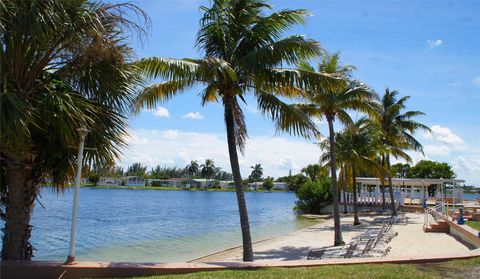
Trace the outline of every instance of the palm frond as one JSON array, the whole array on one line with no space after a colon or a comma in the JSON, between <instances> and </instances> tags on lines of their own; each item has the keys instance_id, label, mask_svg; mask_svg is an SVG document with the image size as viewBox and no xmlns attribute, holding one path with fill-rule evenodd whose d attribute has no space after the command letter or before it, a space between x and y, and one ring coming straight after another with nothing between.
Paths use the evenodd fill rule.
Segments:
<instances>
[{"instance_id":1,"label":"palm frond","mask_svg":"<svg viewBox=\"0 0 480 279\"><path fill-rule=\"evenodd\" d=\"M278 98L272 94L264 92L257 92L258 108L263 115L269 117L275 122L277 130L308 138L316 137L320 134L312 120L304 112L294 105L290 105L283 102Z\"/></svg>"}]
</instances>

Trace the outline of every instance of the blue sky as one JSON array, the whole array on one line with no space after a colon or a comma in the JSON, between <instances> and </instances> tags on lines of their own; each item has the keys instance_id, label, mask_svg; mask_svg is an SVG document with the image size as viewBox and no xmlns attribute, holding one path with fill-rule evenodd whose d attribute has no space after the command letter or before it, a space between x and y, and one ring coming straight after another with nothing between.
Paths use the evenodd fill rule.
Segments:
<instances>
[{"instance_id":1,"label":"blue sky","mask_svg":"<svg viewBox=\"0 0 480 279\"><path fill-rule=\"evenodd\" d=\"M399 90L401 95L412 96L407 105L409 110L421 110L427 115L416 119L432 128L432 133L416 133L417 138L424 144L425 154L411 153L413 160L417 161L423 158L447 162L451 164L459 177L466 179L468 184L480 185L480 12L480 1L359 1L271 0L275 10L306 8L312 13L305 25L299 25L286 34L301 34L318 40L325 49L331 52L341 51L343 63L356 65L357 69L354 76L369 84L377 93L382 94L386 87ZM159 106L153 111L144 111L130 120L129 147L120 163L125 166L138 161L150 166L160 164L184 166L191 160L214 159L217 165L229 170L222 106L216 104L201 107L198 96L199 87ZM193 47L201 13L199 5L208 5L209 1L195 0L163 0L159 1L136 1L138 5L148 13L152 20L147 41L142 44L134 44L139 57L155 56L176 58L201 57L202 53ZM270 121L257 113L255 100L247 98L248 106L244 107L250 137L245 154L240 161L243 176L248 176L251 164L260 163L264 166L265 174L276 177L287 175L290 169L295 173L306 164L316 162L321 152L312 142L286 135L277 135ZM327 132L325 123L319 122L320 131Z\"/></svg>"}]
</instances>

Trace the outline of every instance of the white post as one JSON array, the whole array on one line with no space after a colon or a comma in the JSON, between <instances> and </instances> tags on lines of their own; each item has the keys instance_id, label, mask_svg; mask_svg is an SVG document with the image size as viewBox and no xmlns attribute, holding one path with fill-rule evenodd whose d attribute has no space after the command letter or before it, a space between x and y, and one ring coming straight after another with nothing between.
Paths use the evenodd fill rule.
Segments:
<instances>
[{"instance_id":1,"label":"white post","mask_svg":"<svg viewBox=\"0 0 480 279\"><path fill-rule=\"evenodd\" d=\"M444 186L443 188L443 178L440 178L441 182L440 189L440 193L441 197L440 195L442 213L448 216L448 213L446 214L445 209L445 202L444 198L445 196L443 190Z\"/></svg>"},{"instance_id":2,"label":"white post","mask_svg":"<svg viewBox=\"0 0 480 279\"><path fill-rule=\"evenodd\" d=\"M76 227L78 215L78 204L79 192L81 176L83 157L85 139L89 131L85 128L80 128L76 130L80 133L80 140L78 149L77 164L77 170L75 182L74 196L72 217L71 226L70 248L66 263L69 264L75 264L75 256L74 252L75 245Z\"/></svg>"}]
</instances>

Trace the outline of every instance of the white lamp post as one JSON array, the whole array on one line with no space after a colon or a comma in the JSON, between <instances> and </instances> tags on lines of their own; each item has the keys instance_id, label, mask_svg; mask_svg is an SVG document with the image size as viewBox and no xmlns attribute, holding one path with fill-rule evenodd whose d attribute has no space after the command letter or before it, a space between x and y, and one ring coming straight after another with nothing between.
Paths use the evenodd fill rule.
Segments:
<instances>
[{"instance_id":1,"label":"white lamp post","mask_svg":"<svg viewBox=\"0 0 480 279\"><path fill-rule=\"evenodd\" d=\"M77 164L77 169L75 183L74 196L71 227L70 247L69 254L67 258L66 264L75 264L75 255L74 253L75 243L76 227L78 215L78 203L80 184L82 167L84 147L85 139L89 131L89 130L84 127L77 129L80 136L80 140L78 149Z\"/></svg>"}]
</instances>

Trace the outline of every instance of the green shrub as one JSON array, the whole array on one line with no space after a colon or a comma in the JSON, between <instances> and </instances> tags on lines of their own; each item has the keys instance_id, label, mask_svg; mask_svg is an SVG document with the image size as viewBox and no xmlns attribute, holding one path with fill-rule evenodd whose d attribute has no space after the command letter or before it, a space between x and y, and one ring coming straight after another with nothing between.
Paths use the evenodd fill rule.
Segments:
<instances>
[{"instance_id":1,"label":"green shrub","mask_svg":"<svg viewBox=\"0 0 480 279\"><path fill-rule=\"evenodd\" d=\"M263 183L263 185L262 185L265 190L270 191L273 187L274 185L272 180L270 179L266 179Z\"/></svg>"},{"instance_id":2,"label":"green shrub","mask_svg":"<svg viewBox=\"0 0 480 279\"><path fill-rule=\"evenodd\" d=\"M91 173L88 178L88 180L89 182L94 184L96 186L100 178L100 175L96 173Z\"/></svg>"},{"instance_id":3,"label":"green shrub","mask_svg":"<svg viewBox=\"0 0 480 279\"><path fill-rule=\"evenodd\" d=\"M323 177L316 181L312 181L309 179L300 187L296 193L298 200L297 200L295 209L307 213L319 213L322 208L327 205L331 204L332 199L331 186L331 179L327 177Z\"/></svg>"}]
</instances>

